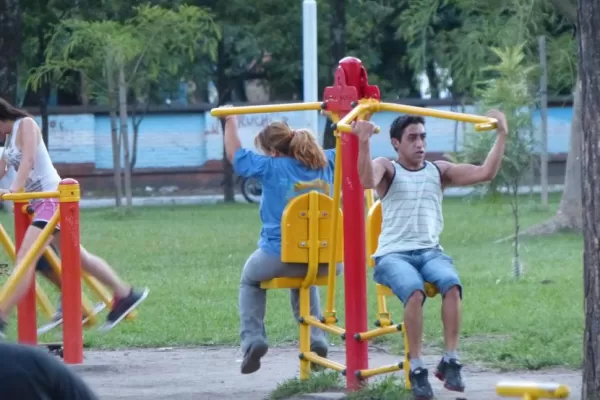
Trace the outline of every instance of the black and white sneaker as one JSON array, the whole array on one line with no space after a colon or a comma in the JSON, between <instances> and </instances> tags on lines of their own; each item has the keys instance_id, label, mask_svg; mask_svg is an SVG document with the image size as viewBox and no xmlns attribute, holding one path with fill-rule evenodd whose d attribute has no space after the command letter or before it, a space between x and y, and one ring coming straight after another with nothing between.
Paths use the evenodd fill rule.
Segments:
<instances>
[{"instance_id":1,"label":"black and white sneaker","mask_svg":"<svg viewBox=\"0 0 600 400\"><path fill-rule=\"evenodd\" d=\"M129 295L123 298L115 298L111 310L108 315L105 323L98 329L102 332L107 332L113 328L142 302L149 295L149 288L144 288L141 292L132 288Z\"/></svg>"},{"instance_id":2,"label":"black and white sneaker","mask_svg":"<svg viewBox=\"0 0 600 400\"><path fill-rule=\"evenodd\" d=\"M410 372L409 377L411 385L412 392L415 400L429 400L433 399L433 391L428 379L428 370L420 367Z\"/></svg>"}]
</instances>

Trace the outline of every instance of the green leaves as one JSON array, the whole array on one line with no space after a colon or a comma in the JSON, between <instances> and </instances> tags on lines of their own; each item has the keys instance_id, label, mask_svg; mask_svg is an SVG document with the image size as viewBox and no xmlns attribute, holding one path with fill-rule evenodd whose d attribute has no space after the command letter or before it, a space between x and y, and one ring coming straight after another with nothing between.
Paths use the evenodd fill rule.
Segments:
<instances>
[{"instance_id":1,"label":"green leaves","mask_svg":"<svg viewBox=\"0 0 600 400\"><path fill-rule=\"evenodd\" d=\"M491 108L500 108L505 114L508 122L509 132L502 165L495 179L487 185L489 193L496 194L499 187L507 187L515 195L525 173L531 168L535 158L535 151L536 141L532 118L532 114L535 104L530 85L531 76L535 71L535 67L528 62L524 53L525 43L503 48L492 48L490 52L496 60L495 64L484 67L485 71L493 76L478 83L476 92L480 99L478 106L478 113L482 114ZM479 164L483 163L496 138L493 132L478 134L472 133L467 136L462 151L454 156L457 161Z\"/></svg>"},{"instance_id":2,"label":"green leaves","mask_svg":"<svg viewBox=\"0 0 600 400\"><path fill-rule=\"evenodd\" d=\"M36 89L44 79L57 79L69 70L80 71L91 84L89 88L94 95L102 97L108 90L106 84L108 75L114 76L121 67L125 68L128 86L136 88L138 86L148 87L149 83L158 81L161 75L177 75L185 59L193 60L199 56L209 60L215 60L217 45L221 33L211 13L198 7L183 5L170 9L148 4L134 7L134 16L122 22L115 20L84 20L73 18L63 20L56 26L47 48L45 65L31 70L29 82Z\"/></svg>"}]
</instances>

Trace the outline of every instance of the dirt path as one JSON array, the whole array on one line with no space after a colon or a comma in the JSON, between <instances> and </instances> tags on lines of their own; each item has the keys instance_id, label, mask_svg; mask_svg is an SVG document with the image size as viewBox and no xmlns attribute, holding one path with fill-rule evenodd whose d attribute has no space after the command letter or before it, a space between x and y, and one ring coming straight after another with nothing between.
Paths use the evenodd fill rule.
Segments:
<instances>
[{"instance_id":1,"label":"dirt path","mask_svg":"<svg viewBox=\"0 0 600 400\"><path fill-rule=\"evenodd\" d=\"M110 351L86 351L83 365L73 367L103 400L155 400L228 399L264 400L279 383L298 375L297 350L292 348L272 348L264 359L262 369L253 375L241 375L239 371L241 354L237 348L206 347L189 349L157 349ZM536 380L562 383L571 386L571 399L580 400L581 372L568 370L522 371L506 374L481 367L465 366L467 390L462 397L472 400L492 400L499 399L495 394L495 383L504 379ZM398 362L396 357L382 351L370 349L370 367ZM444 390L438 381L433 377L432 382L438 400L457 399L456 395ZM330 358L343 363L345 355L342 349L332 349ZM439 358L430 356L425 359L428 366L434 367Z\"/></svg>"}]
</instances>

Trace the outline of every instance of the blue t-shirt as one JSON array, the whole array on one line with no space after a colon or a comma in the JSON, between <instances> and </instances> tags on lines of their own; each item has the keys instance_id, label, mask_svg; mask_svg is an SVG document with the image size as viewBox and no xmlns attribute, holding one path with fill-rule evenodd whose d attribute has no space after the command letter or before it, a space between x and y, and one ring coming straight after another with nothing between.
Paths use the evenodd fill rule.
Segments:
<instances>
[{"instance_id":1,"label":"blue t-shirt","mask_svg":"<svg viewBox=\"0 0 600 400\"><path fill-rule=\"evenodd\" d=\"M262 155L241 147L234 155L233 166L235 172L238 176L258 178L262 184L262 195L260 203L260 217L263 225L260 234L258 245L260 249L270 254L281 255L281 220L283 212L288 202L295 197L311 190L317 190L331 197L333 190L334 169L335 163L335 150L324 150L329 164L322 169L316 170L309 169L297 160L290 157L274 157Z\"/></svg>"}]
</instances>

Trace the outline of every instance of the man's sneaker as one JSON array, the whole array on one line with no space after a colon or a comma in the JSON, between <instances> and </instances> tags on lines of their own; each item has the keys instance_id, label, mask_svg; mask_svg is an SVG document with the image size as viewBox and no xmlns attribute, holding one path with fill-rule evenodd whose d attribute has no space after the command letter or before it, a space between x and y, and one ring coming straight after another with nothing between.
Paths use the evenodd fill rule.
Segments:
<instances>
[{"instance_id":1,"label":"man's sneaker","mask_svg":"<svg viewBox=\"0 0 600 400\"><path fill-rule=\"evenodd\" d=\"M420 367L410 372L409 378L411 385L413 395L415 400L429 400L433 399L433 391L428 379L428 370Z\"/></svg>"},{"instance_id":2,"label":"man's sneaker","mask_svg":"<svg viewBox=\"0 0 600 400\"><path fill-rule=\"evenodd\" d=\"M7 323L1 319L0 320L0 340L2 340L6 339L6 335L5 332L7 327Z\"/></svg>"},{"instance_id":3,"label":"man's sneaker","mask_svg":"<svg viewBox=\"0 0 600 400\"><path fill-rule=\"evenodd\" d=\"M450 359L450 361L446 361L445 362L443 358L438 365L435 375L438 379L444 382L444 387L448 390L458 392L464 392L465 386L461 373L462 366L458 360L454 359Z\"/></svg>"},{"instance_id":4,"label":"man's sneaker","mask_svg":"<svg viewBox=\"0 0 600 400\"><path fill-rule=\"evenodd\" d=\"M257 340L251 344L246 351L241 365L241 374L250 374L255 372L259 370L261 366L260 359L267 353L268 349L268 345L265 341L261 340Z\"/></svg>"},{"instance_id":5,"label":"man's sneaker","mask_svg":"<svg viewBox=\"0 0 600 400\"><path fill-rule=\"evenodd\" d=\"M317 355L321 357L326 358L328 354L328 347L326 343L320 342L316 342L311 344L311 352L313 352L317 354ZM320 371L325 369L324 367L318 364L313 363L311 366L313 371Z\"/></svg>"},{"instance_id":6,"label":"man's sneaker","mask_svg":"<svg viewBox=\"0 0 600 400\"><path fill-rule=\"evenodd\" d=\"M111 310L108 315L106 322L100 329L101 331L106 332L115 326L132 311L146 298L150 290L146 288L142 291L138 291L132 288L128 296L121 298L115 297Z\"/></svg>"}]
</instances>

